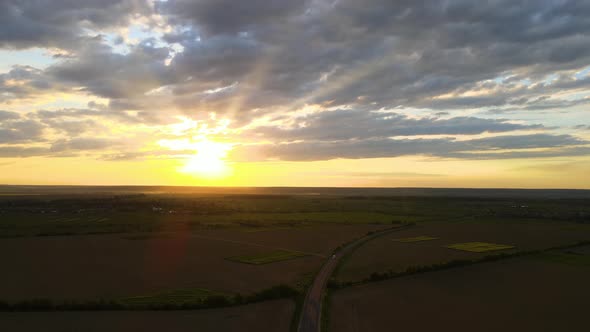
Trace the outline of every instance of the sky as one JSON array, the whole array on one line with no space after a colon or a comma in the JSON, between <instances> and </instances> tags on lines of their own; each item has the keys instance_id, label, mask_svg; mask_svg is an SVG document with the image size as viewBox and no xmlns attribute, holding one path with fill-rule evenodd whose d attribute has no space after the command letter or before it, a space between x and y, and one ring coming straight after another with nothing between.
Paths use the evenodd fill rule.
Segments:
<instances>
[{"instance_id":1,"label":"sky","mask_svg":"<svg viewBox=\"0 0 590 332\"><path fill-rule=\"evenodd\" d=\"M246 0L1 0L0 5L0 184L21 184L289 186L590 188L590 2L582 0L533 1L409 0Z\"/></svg>"}]
</instances>

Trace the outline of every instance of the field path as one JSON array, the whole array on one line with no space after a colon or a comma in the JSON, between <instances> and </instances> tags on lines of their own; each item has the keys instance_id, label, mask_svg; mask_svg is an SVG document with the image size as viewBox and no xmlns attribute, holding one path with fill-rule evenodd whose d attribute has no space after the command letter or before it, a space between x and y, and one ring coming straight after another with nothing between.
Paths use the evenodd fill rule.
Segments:
<instances>
[{"instance_id":1,"label":"field path","mask_svg":"<svg viewBox=\"0 0 590 332\"><path fill-rule=\"evenodd\" d=\"M307 293L303 306L299 324L298 332L320 332L321 312L322 299L327 282L337 266L341 258L351 252L356 248L366 242L375 238L389 233L403 230L408 228L412 225L406 225L375 232L375 233L363 237L345 246L328 258L317 275Z\"/></svg>"}]
</instances>

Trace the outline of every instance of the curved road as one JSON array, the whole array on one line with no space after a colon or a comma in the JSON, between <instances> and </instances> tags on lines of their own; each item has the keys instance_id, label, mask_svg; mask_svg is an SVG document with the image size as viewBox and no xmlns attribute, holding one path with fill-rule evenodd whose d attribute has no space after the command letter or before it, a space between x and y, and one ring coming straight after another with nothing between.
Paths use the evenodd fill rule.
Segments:
<instances>
[{"instance_id":1,"label":"curved road","mask_svg":"<svg viewBox=\"0 0 590 332\"><path fill-rule=\"evenodd\" d=\"M320 332L322 298L327 282L338 264L340 259L359 245L376 237L384 235L388 233L405 229L409 227L409 225L379 231L361 238L347 245L337 252L330 256L319 272L316 276L312 285L309 289L303 305L298 331L301 332Z\"/></svg>"}]
</instances>

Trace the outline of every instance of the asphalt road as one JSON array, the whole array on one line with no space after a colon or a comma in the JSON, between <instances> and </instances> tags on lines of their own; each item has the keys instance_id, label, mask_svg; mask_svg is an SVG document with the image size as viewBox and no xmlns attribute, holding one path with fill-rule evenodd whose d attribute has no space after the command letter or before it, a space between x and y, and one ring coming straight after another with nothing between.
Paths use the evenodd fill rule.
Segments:
<instances>
[{"instance_id":1,"label":"asphalt road","mask_svg":"<svg viewBox=\"0 0 590 332\"><path fill-rule=\"evenodd\" d=\"M317 275L305 298L301 314L298 331L301 332L319 332L321 321L321 309L322 299L326 285L334 270L337 266L341 258L350 252L360 244L374 238L389 233L405 229L409 226L403 226L381 231L363 237L351 243L344 247L335 254L330 256Z\"/></svg>"}]
</instances>

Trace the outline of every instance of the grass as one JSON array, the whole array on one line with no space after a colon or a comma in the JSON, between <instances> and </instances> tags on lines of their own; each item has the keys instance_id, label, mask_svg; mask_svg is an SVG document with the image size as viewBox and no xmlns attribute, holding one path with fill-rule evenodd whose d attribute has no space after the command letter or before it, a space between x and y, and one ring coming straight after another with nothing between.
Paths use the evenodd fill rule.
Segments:
<instances>
[{"instance_id":1,"label":"grass","mask_svg":"<svg viewBox=\"0 0 590 332\"><path fill-rule=\"evenodd\" d=\"M538 256L541 259L551 262L559 263L576 266L590 266L590 255L583 254L569 251L565 252L550 252L544 253Z\"/></svg>"},{"instance_id":2,"label":"grass","mask_svg":"<svg viewBox=\"0 0 590 332\"><path fill-rule=\"evenodd\" d=\"M469 242L465 243L459 243L446 246L447 248L477 253L493 251L511 249L515 248L514 246L508 245L490 243L482 242Z\"/></svg>"},{"instance_id":3,"label":"grass","mask_svg":"<svg viewBox=\"0 0 590 332\"><path fill-rule=\"evenodd\" d=\"M197 288L193 289L182 289L174 290L148 295L130 297L122 299L118 302L127 306L141 306L141 307L153 305L181 305L198 304L208 297L213 296L224 296L224 294L204 289Z\"/></svg>"},{"instance_id":4,"label":"grass","mask_svg":"<svg viewBox=\"0 0 590 332\"><path fill-rule=\"evenodd\" d=\"M306 256L308 255L304 253L284 250L276 250L270 252L254 255L250 255L236 256L225 258L229 260L242 263L257 265L266 264L275 262L288 260Z\"/></svg>"},{"instance_id":5,"label":"grass","mask_svg":"<svg viewBox=\"0 0 590 332\"><path fill-rule=\"evenodd\" d=\"M406 243L418 242L425 241L434 240L438 239L437 237L423 236L416 236L418 237L401 238L397 239L393 239L392 241Z\"/></svg>"}]
</instances>

